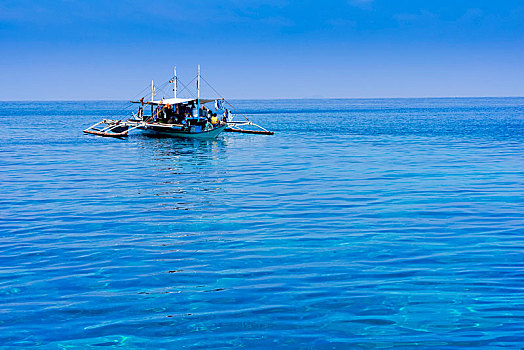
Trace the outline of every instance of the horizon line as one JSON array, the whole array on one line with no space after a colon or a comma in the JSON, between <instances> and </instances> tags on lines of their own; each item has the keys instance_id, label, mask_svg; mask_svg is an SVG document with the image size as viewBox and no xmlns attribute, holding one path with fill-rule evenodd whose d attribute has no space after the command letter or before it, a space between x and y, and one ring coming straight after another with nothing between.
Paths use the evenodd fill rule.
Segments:
<instances>
[{"instance_id":1,"label":"horizon line","mask_svg":"<svg viewBox=\"0 0 524 350\"><path fill-rule=\"evenodd\" d=\"M278 100L377 100L381 99L385 100L392 99L462 99L475 98L479 99L484 98L524 98L524 96L512 95L514 96L431 96L409 97L303 97L281 98L232 98L228 100L242 101L259 100L263 101ZM98 102L125 101L128 99L87 99L83 100L73 99L46 99L42 100L0 100L0 103L9 102Z\"/></svg>"}]
</instances>

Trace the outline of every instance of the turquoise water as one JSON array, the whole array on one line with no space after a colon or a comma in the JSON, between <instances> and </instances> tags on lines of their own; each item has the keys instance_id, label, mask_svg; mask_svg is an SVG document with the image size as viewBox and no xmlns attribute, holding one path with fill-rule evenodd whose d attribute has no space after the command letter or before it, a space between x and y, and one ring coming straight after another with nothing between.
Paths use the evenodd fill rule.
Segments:
<instances>
[{"instance_id":1,"label":"turquoise water","mask_svg":"<svg viewBox=\"0 0 524 350\"><path fill-rule=\"evenodd\" d=\"M223 134L214 141L150 138L137 134L123 140L82 135L81 129L114 113L122 102L0 102L0 345L7 347L78 348L116 346L131 348L294 348L317 349L430 348L434 349L523 347L524 332L524 98L499 99L435 99L239 101L235 104L255 121L276 132L274 136Z\"/></svg>"}]
</instances>

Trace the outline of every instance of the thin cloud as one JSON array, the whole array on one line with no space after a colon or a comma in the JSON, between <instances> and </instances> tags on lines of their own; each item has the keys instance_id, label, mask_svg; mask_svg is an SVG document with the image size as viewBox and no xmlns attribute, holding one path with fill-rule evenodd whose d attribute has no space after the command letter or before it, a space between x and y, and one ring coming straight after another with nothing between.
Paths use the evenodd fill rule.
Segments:
<instances>
[{"instance_id":1,"label":"thin cloud","mask_svg":"<svg viewBox=\"0 0 524 350\"><path fill-rule=\"evenodd\" d=\"M364 9L370 9L374 0L348 0L348 4L352 6L358 7Z\"/></svg>"}]
</instances>

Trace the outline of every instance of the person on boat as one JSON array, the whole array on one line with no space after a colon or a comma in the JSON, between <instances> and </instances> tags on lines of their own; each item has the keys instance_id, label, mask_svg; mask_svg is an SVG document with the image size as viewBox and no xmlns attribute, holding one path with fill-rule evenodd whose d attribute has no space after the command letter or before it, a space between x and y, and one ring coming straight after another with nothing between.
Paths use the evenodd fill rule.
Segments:
<instances>
[{"instance_id":1,"label":"person on boat","mask_svg":"<svg viewBox=\"0 0 524 350\"><path fill-rule=\"evenodd\" d=\"M212 113L211 120L211 124L215 126L218 124L218 120L217 115L216 113Z\"/></svg>"},{"instance_id":2,"label":"person on boat","mask_svg":"<svg viewBox=\"0 0 524 350\"><path fill-rule=\"evenodd\" d=\"M173 113L173 106L169 104L166 104L165 107L164 111L165 113L165 122L171 124L175 123L174 122Z\"/></svg>"},{"instance_id":3,"label":"person on boat","mask_svg":"<svg viewBox=\"0 0 524 350\"><path fill-rule=\"evenodd\" d=\"M174 123L180 124L182 120L184 117L184 115L182 111L184 109L178 105L176 105L176 108L174 112Z\"/></svg>"},{"instance_id":4,"label":"person on boat","mask_svg":"<svg viewBox=\"0 0 524 350\"><path fill-rule=\"evenodd\" d=\"M190 116L191 115L191 111L190 107L186 105L185 107L184 105L183 119L184 120L187 122L187 120Z\"/></svg>"},{"instance_id":5,"label":"person on boat","mask_svg":"<svg viewBox=\"0 0 524 350\"><path fill-rule=\"evenodd\" d=\"M153 116L152 120L153 118L153 122L156 122L157 121L158 111L158 105L154 110Z\"/></svg>"},{"instance_id":6,"label":"person on boat","mask_svg":"<svg viewBox=\"0 0 524 350\"><path fill-rule=\"evenodd\" d=\"M166 123L167 121L167 109L166 111L167 105L160 105L158 106L159 110L158 117L158 122L161 123Z\"/></svg>"},{"instance_id":7,"label":"person on boat","mask_svg":"<svg viewBox=\"0 0 524 350\"><path fill-rule=\"evenodd\" d=\"M188 106L189 117L193 117L196 114L198 116L197 112L195 110L196 108L194 102L190 102Z\"/></svg>"}]
</instances>

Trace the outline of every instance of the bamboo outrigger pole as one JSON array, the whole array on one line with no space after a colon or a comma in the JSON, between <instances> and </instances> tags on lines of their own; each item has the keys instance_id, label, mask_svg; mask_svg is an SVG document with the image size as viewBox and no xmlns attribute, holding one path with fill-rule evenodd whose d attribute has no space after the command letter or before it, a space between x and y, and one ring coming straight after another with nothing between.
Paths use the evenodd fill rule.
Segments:
<instances>
[{"instance_id":1,"label":"bamboo outrigger pole","mask_svg":"<svg viewBox=\"0 0 524 350\"><path fill-rule=\"evenodd\" d=\"M95 124L82 131L85 133L90 134L107 137L114 137L119 138L128 136L128 132L137 128L141 126L141 124L137 124L137 125L130 128L125 123L120 120L103 119L102 121ZM113 130L121 127L125 127L125 130L121 132L114 132ZM100 129L94 128L101 124L107 125Z\"/></svg>"}]
</instances>

